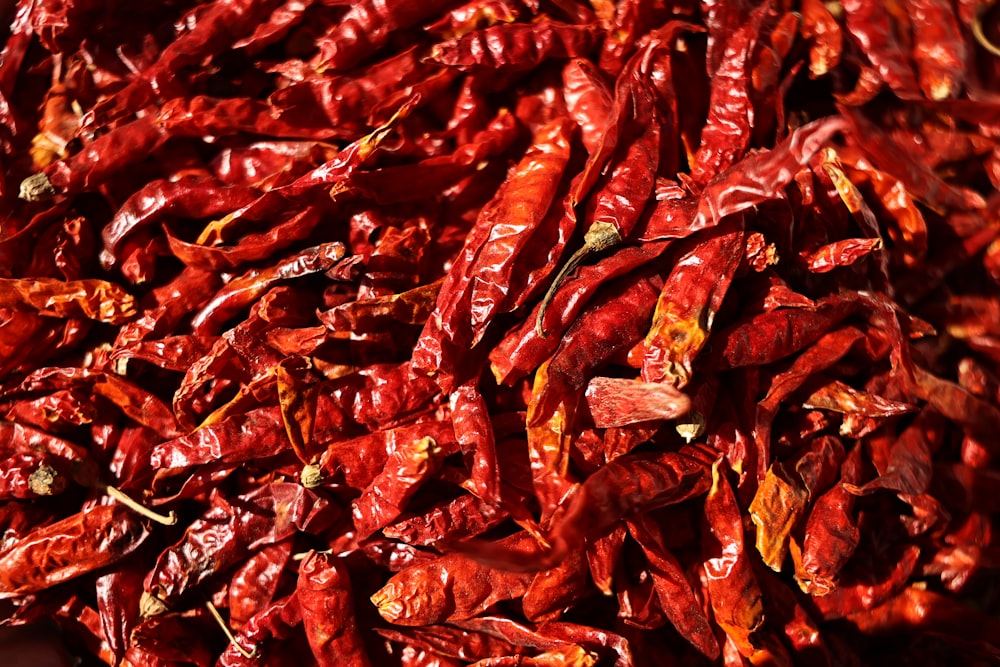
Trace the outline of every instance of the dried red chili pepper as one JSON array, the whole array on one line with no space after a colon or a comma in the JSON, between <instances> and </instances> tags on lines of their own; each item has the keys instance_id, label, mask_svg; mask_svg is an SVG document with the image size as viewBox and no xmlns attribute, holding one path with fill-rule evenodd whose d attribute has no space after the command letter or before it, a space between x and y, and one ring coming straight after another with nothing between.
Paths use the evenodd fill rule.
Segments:
<instances>
[{"instance_id":1,"label":"dried red chili pepper","mask_svg":"<svg viewBox=\"0 0 1000 667\"><path fill-rule=\"evenodd\" d=\"M119 250L126 236L138 229L155 224L165 216L200 218L218 215L247 205L260 194L254 189L247 187L227 187L210 177L202 176L190 176L174 181L156 181L149 183L129 198L118 210L113 220L102 232L104 247L101 257L104 268L112 268L119 260Z\"/></svg>"},{"instance_id":2,"label":"dried red chili pepper","mask_svg":"<svg viewBox=\"0 0 1000 667\"><path fill-rule=\"evenodd\" d=\"M649 562L654 587L664 612L685 639L692 643L702 654L711 659L719 657L720 648L701 605L675 556L666 547L661 527L648 518L641 518L629 524L629 532L639 542Z\"/></svg>"},{"instance_id":3,"label":"dried red chili pepper","mask_svg":"<svg viewBox=\"0 0 1000 667\"><path fill-rule=\"evenodd\" d=\"M653 316L653 323L643 343L642 376L646 382L670 382L682 389L691 378L693 361L706 342L717 312L742 258L744 233L741 220L734 216L730 221L681 243L677 250L680 254L670 274L664 281ZM712 266L715 271L707 272L705 266Z\"/></svg>"},{"instance_id":4,"label":"dried red chili pepper","mask_svg":"<svg viewBox=\"0 0 1000 667\"><path fill-rule=\"evenodd\" d=\"M585 387L589 376L612 356L615 352L628 349L639 340L646 328L653 309L653 300L661 284L660 276L640 274L637 278L605 295L584 312L564 335L557 349L546 367L546 381L534 399L528 426L537 424L551 415L560 401Z\"/></svg>"},{"instance_id":5,"label":"dried red chili pepper","mask_svg":"<svg viewBox=\"0 0 1000 667\"><path fill-rule=\"evenodd\" d=\"M713 468L712 487L706 500L706 518L709 529L705 539L711 541L705 566L708 593L716 621L734 643L740 654L752 661L765 661L788 664L789 660L781 646L770 637L764 628L765 621L760 589L748 559L744 543L743 528L735 498L724 475L725 471L718 462Z\"/></svg>"},{"instance_id":6,"label":"dried red chili pepper","mask_svg":"<svg viewBox=\"0 0 1000 667\"><path fill-rule=\"evenodd\" d=\"M745 151L750 141L753 112L749 96L750 80L748 74L750 55L757 42L765 12L763 5L751 10L748 3L737 3L733 6L718 4L707 18L711 48L708 58L711 87L708 117L701 134L701 142L692 165L692 176L696 182L703 183L719 172L731 166Z\"/></svg>"},{"instance_id":7,"label":"dried red chili pepper","mask_svg":"<svg viewBox=\"0 0 1000 667\"><path fill-rule=\"evenodd\" d=\"M199 519L190 525L181 541L163 552L146 578L141 609L143 616L159 615L178 601L180 597L209 577L237 563L249 552L261 546L282 541L299 531L318 532L329 526L337 512L326 500L296 484L273 482L229 502L218 493L213 494L212 507Z\"/></svg>"},{"instance_id":8,"label":"dried red chili pepper","mask_svg":"<svg viewBox=\"0 0 1000 667\"><path fill-rule=\"evenodd\" d=\"M271 268L263 270L253 270L231 281L204 307L196 315L192 323L194 331L197 335L207 335L216 333L220 325L239 310L251 304L276 282L328 270L344 256L344 247L337 242L312 248L292 256Z\"/></svg>"},{"instance_id":9,"label":"dried red chili pepper","mask_svg":"<svg viewBox=\"0 0 1000 667\"><path fill-rule=\"evenodd\" d=\"M549 21L532 24L517 23L496 25L437 44L432 48L430 58L445 65L469 69L479 67L499 71L532 69L548 59L587 56L596 40L594 26L565 24Z\"/></svg>"},{"instance_id":10,"label":"dried red chili pepper","mask_svg":"<svg viewBox=\"0 0 1000 667\"><path fill-rule=\"evenodd\" d=\"M295 653L283 653L280 641L286 639L302 621L302 612L297 593L294 592L287 596L275 601L249 619L242 629L218 659L218 664L228 667L249 666L257 663L265 651L269 662L279 662L278 664L295 664L291 658Z\"/></svg>"},{"instance_id":11,"label":"dried red chili pepper","mask_svg":"<svg viewBox=\"0 0 1000 667\"><path fill-rule=\"evenodd\" d=\"M659 40L653 40L643 51L633 56L617 83L612 111L597 148L589 157L582 174L573 182L570 202L575 206L598 181L598 170L606 159L614 164L591 196L585 216L587 223L583 246L571 255L554 277L537 313L536 326L539 334L544 334L543 324L546 309L554 294L565 278L588 256L618 245L629 235L638 222L643 209L653 190L660 152L660 130L651 93L642 79L644 65L649 53L659 47Z\"/></svg>"},{"instance_id":12,"label":"dried red chili pepper","mask_svg":"<svg viewBox=\"0 0 1000 667\"><path fill-rule=\"evenodd\" d=\"M229 621L234 630L239 630L255 615L273 602L290 561L293 542L291 538L277 543L265 546L247 559L234 574L229 584L228 597Z\"/></svg>"},{"instance_id":13,"label":"dried red chili pepper","mask_svg":"<svg viewBox=\"0 0 1000 667\"><path fill-rule=\"evenodd\" d=\"M346 567L335 558L312 551L300 565L296 593L301 611L302 619L313 655L320 665L344 664L344 661L362 667L370 664L355 619L351 582Z\"/></svg>"},{"instance_id":14,"label":"dried red chili pepper","mask_svg":"<svg viewBox=\"0 0 1000 667\"><path fill-rule=\"evenodd\" d=\"M352 504L352 512L358 535L361 539L383 527L398 517L406 503L424 481L434 473L439 464L441 450L433 438L425 437L410 443L400 443L402 446L391 452L382 471Z\"/></svg>"},{"instance_id":15,"label":"dried red chili pepper","mask_svg":"<svg viewBox=\"0 0 1000 667\"><path fill-rule=\"evenodd\" d=\"M509 513L470 495L462 495L457 498L444 504L433 508L424 514L403 519L383 528L382 532L386 537L416 546L431 546L440 542L458 542L481 535L487 531L500 525L509 518Z\"/></svg>"},{"instance_id":16,"label":"dried red chili pepper","mask_svg":"<svg viewBox=\"0 0 1000 667\"><path fill-rule=\"evenodd\" d=\"M136 514L118 504L111 504L94 507L32 531L0 552L5 564L0 581L0 598L10 598L40 591L57 584L115 563L136 550L150 534Z\"/></svg>"},{"instance_id":17,"label":"dried red chili pepper","mask_svg":"<svg viewBox=\"0 0 1000 667\"><path fill-rule=\"evenodd\" d=\"M533 371L559 347L559 338L576 320L587 303L603 285L612 286L619 282L622 286L635 282L628 274L661 255L669 242L661 242L626 247L592 265L581 267L575 276L569 276L554 294L545 315L540 318L540 306L536 306L526 323L509 333L490 354L492 370L498 380L511 385ZM544 335L539 333L537 324L540 320L543 324ZM613 279L626 276L619 281ZM558 316L558 323L553 322Z\"/></svg>"},{"instance_id":18,"label":"dried red chili pepper","mask_svg":"<svg viewBox=\"0 0 1000 667\"><path fill-rule=\"evenodd\" d=\"M147 116L118 127L97 139L83 150L68 158L54 162L37 174L22 182L19 196L29 202L47 198L57 194L75 194L94 189L121 171L147 158L151 152L165 140L165 132L149 117Z\"/></svg>"},{"instance_id":19,"label":"dried red chili pepper","mask_svg":"<svg viewBox=\"0 0 1000 667\"><path fill-rule=\"evenodd\" d=\"M997 320L997 136L995 12L970 0L842 3L487 1L410 3L175 0L153 9L80 1L17 3L0 57L1 198L0 429L8 464L0 478L0 553L10 553L96 509L89 489L171 507L183 529L143 528L139 549L92 572L50 562L51 574L32 575L32 553L16 562L33 589L4 599L8 624L51 620L82 660L131 665L345 662L456 665L925 662L959 649L985 662L997 656L989 622L999 553L992 547L1000 338ZM160 587L174 612L141 618L140 601L153 609ZM240 631L225 650L215 617Z\"/></svg>"},{"instance_id":20,"label":"dried red chili pepper","mask_svg":"<svg viewBox=\"0 0 1000 667\"><path fill-rule=\"evenodd\" d=\"M795 562L796 579L803 591L819 597L836 589L836 577L857 546L860 536L854 511L855 497L848 491L847 484L857 484L862 473L861 448L856 444L844 462L840 482L817 499L806 523L804 540L800 551L795 541L790 542L791 553Z\"/></svg>"},{"instance_id":21,"label":"dried red chili pepper","mask_svg":"<svg viewBox=\"0 0 1000 667\"><path fill-rule=\"evenodd\" d=\"M510 285L516 272L531 272L539 268L531 265L535 258L527 250L527 245L543 224L559 224L559 219L551 220L546 214L554 197L570 157L571 125L563 119L546 126L537 133L533 145L526 153L514 175L480 216L468 238L456 268L445 280L438 298L438 304L413 352L415 369L435 377L446 392L450 392L455 384L455 374L464 350L475 345L484 335L486 325L496 316L514 308L523 295L512 291Z\"/></svg>"},{"instance_id":22,"label":"dried red chili pepper","mask_svg":"<svg viewBox=\"0 0 1000 667\"><path fill-rule=\"evenodd\" d=\"M390 579L386 585L371 597L381 615L391 622L402 625L425 625L448 620L462 620L477 616L497 602L523 597L535 575L530 572L512 573L482 565L468 556L452 554L404 570ZM500 549L522 549L534 540L529 534L521 532L501 541Z\"/></svg>"}]
</instances>

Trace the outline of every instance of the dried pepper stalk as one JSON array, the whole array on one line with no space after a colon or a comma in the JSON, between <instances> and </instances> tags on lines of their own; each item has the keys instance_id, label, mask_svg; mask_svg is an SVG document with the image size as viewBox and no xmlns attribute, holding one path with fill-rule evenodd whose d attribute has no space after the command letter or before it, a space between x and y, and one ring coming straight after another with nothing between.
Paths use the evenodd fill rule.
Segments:
<instances>
[{"instance_id":1,"label":"dried pepper stalk","mask_svg":"<svg viewBox=\"0 0 1000 667\"><path fill-rule=\"evenodd\" d=\"M994 664L1000 655L1000 553L996 529L1000 411L1000 59L1000 9L992 2L929 0L424 1L177 0L167 3L7 0L0 12L0 248L0 652L7 661L42 660L35 637L44 633L61 664L166 665L558 666L727 665Z\"/></svg>"}]
</instances>

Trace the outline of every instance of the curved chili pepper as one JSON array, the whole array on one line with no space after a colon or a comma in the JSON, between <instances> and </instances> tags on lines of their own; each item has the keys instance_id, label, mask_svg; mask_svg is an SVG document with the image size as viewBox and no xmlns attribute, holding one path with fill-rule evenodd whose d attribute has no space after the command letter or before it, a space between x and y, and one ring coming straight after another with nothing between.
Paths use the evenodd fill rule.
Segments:
<instances>
[{"instance_id":1,"label":"curved chili pepper","mask_svg":"<svg viewBox=\"0 0 1000 667\"><path fill-rule=\"evenodd\" d=\"M0 551L5 566L0 574L0 599L26 595L107 566L124 558L137 549L149 536L149 532L135 513L117 504L94 507L35 530Z\"/></svg>"}]
</instances>

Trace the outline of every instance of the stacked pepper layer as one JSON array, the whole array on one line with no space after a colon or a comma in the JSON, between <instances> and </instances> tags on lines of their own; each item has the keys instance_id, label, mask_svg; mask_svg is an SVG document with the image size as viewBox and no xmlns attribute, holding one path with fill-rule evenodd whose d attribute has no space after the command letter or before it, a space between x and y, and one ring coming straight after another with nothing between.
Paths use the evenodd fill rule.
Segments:
<instances>
[{"instance_id":1,"label":"stacked pepper layer","mask_svg":"<svg viewBox=\"0 0 1000 667\"><path fill-rule=\"evenodd\" d=\"M621 0L288 0L130 1L23 0L2 4L7 30L0 58L0 452L0 625L56 624L63 644L86 665L279 665L524 666L953 664L994 664L1000 657L1000 553L993 535L1000 475L1000 52L993 4L964 0Z\"/></svg>"}]
</instances>

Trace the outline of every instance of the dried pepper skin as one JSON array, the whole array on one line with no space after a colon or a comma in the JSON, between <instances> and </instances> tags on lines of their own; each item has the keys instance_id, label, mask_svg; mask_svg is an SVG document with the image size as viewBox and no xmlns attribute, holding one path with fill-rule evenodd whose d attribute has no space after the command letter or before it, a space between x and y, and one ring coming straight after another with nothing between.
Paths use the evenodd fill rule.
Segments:
<instances>
[{"instance_id":1,"label":"dried pepper skin","mask_svg":"<svg viewBox=\"0 0 1000 667\"><path fill-rule=\"evenodd\" d=\"M137 515L117 504L94 507L33 531L0 552L4 563L0 586L0 598L7 599L40 591L54 585L115 563L133 552L149 536L149 532Z\"/></svg>"},{"instance_id":2,"label":"dried pepper skin","mask_svg":"<svg viewBox=\"0 0 1000 667\"><path fill-rule=\"evenodd\" d=\"M587 384L586 399L589 412L598 428L621 426L656 419L674 419L683 415L690 407L690 399L684 394L672 388L670 384L651 383L596 377Z\"/></svg>"}]
</instances>

